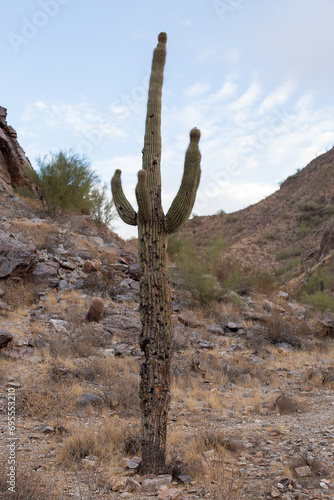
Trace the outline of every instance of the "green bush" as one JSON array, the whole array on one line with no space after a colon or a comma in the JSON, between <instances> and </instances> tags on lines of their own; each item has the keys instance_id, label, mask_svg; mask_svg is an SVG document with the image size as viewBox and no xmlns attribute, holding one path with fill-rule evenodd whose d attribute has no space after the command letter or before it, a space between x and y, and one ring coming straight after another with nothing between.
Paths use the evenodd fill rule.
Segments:
<instances>
[{"instance_id":1,"label":"green bush","mask_svg":"<svg viewBox=\"0 0 334 500\"><path fill-rule=\"evenodd\" d=\"M314 203L311 203L305 202L297 205L298 208L302 211L311 212L315 211L316 207L315 207Z\"/></svg>"},{"instance_id":2,"label":"green bush","mask_svg":"<svg viewBox=\"0 0 334 500\"><path fill-rule=\"evenodd\" d=\"M81 156L71 151L61 151L57 154L53 153L42 158L37 158L37 164L39 168L38 172L24 169L24 173L39 189L39 198L44 208L49 216L54 216L59 213L69 211L79 213L89 214L98 225L109 224L115 215L113 203L108 196L108 191L106 185L101 187L99 183L99 177L92 169L89 161L85 156Z\"/></svg>"},{"instance_id":3,"label":"green bush","mask_svg":"<svg viewBox=\"0 0 334 500\"><path fill-rule=\"evenodd\" d=\"M299 229L298 233L299 235L299 236L303 237L310 233L312 229L310 226L302 225Z\"/></svg>"},{"instance_id":4,"label":"green bush","mask_svg":"<svg viewBox=\"0 0 334 500\"><path fill-rule=\"evenodd\" d=\"M108 189L105 183L102 188L96 187L93 188L90 193L91 201L90 215L94 221L98 226L109 225L112 220L116 217L116 213L113 200L108 197Z\"/></svg>"},{"instance_id":5,"label":"green bush","mask_svg":"<svg viewBox=\"0 0 334 500\"><path fill-rule=\"evenodd\" d=\"M283 250L277 253L276 256L276 260L283 260L291 257L300 256L302 253L302 248L294 248L287 250Z\"/></svg>"},{"instance_id":6,"label":"green bush","mask_svg":"<svg viewBox=\"0 0 334 500\"><path fill-rule=\"evenodd\" d=\"M329 311L334 312L334 297L330 295L329 295L323 291L319 291L315 293L310 295L306 294L302 295L302 299L316 309L322 312Z\"/></svg>"},{"instance_id":7,"label":"green bush","mask_svg":"<svg viewBox=\"0 0 334 500\"><path fill-rule=\"evenodd\" d=\"M203 307L219 297L220 293L217 277L217 271L220 264L222 250L227 245L221 237L217 237L210 240L208 246L201 255L197 249L196 250L193 240L189 238L176 239L175 237L169 237L169 254L172 255L181 273L184 288L190 291L193 297L198 300Z\"/></svg>"},{"instance_id":8,"label":"green bush","mask_svg":"<svg viewBox=\"0 0 334 500\"><path fill-rule=\"evenodd\" d=\"M80 156L70 151L61 151L56 154L52 153L48 156L36 159L40 171L29 174L40 190L40 198L44 208L49 215L54 215L58 212L67 210L89 214L92 207L93 201L91 195L91 191L98 182L98 177L92 170L89 162L85 156Z\"/></svg>"}]
</instances>

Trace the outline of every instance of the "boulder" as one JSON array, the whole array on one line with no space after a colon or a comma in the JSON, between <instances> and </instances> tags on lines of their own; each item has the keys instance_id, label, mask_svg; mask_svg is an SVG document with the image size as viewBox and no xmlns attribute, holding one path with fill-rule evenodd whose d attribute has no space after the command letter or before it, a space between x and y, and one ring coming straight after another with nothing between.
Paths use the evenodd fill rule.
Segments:
<instances>
[{"instance_id":1,"label":"boulder","mask_svg":"<svg viewBox=\"0 0 334 500\"><path fill-rule=\"evenodd\" d=\"M13 336L10 332L6 331L8 330L0 329L0 349L3 348L5 348L8 344L10 342L13 340Z\"/></svg>"},{"instance_id":2,"label":"boulder","mask_svg":"<svg viewBox=\"0 0 334 500\"><path fill-rule=\"evenodd\" d=\"M36 249L33 247L20 242L13 238L8 238L8 235L1 231L0 232L0 278L6 278L14 274L31 272L35 268L36 262Z\"/></svg>"}]
</instances>

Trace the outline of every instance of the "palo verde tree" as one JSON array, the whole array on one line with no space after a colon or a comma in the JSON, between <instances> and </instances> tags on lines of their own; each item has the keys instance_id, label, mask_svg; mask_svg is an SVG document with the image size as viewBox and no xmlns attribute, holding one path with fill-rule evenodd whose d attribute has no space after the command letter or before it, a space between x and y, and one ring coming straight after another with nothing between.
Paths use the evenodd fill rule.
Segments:
<instances>
[{"instance_id":1,"label":"palo verde tree","mask_svg":"<svg viewBox=\"0 0 334 500\"><path fill-rule=\"evenodd\" d=\"M142 164L142 168L139 172L136 193L138 212L135 211L125 196L121 184L121 170L116 170L111 182L111 188L115 205L120 216L125 223L138 226L139 259L141 267L140 300L140 308L142 327L139 345L144 353L144 360L141 367L140 396L142 424L142 473L160 473L165 471L167 421L170 399L170 369L172 338L171 325L171 307L168 283L167 254L167 236L176 231L188 220L193 207L200 178L200 162L201 156L198 147L201 132L195 128L190 132L190 143L186 153L183 177L179 190L167 214L164 215L161 202L161 101L167 37L166 33L160 33L157 46L154 51L149 88Z\"/></svg>"}]
</instances>

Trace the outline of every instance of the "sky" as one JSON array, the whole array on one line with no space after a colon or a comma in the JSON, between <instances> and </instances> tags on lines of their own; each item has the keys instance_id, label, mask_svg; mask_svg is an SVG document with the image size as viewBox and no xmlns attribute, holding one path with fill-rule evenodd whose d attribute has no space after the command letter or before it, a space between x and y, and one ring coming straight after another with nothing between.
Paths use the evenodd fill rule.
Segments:
<instances>
[{"instance_id":1,"label":"sky","mask_svg":"<svg viewBox=\"0 0 334 500\"><path fill-rule=\"evenodd\" d=\"M223 210L230 213L256 203L278 189L278 183L334 145L333 55L334 43L334 0L121 0L0 0L1 15L0 22L1 89L0 105L8 109L7 122L18 132L18 140L35 168L36 158L68 149L88 157L93 168L108 185L116 168L121 169L124 192L135 208L136 175L141 166L148 85L152 56L160 32L165 31L168 36L163 92L162 127L162 187L163 205L166 213L179 188L190 130L195 126L201 130L202 175L193 214L208 215ZM124 224L118 219L113 222L114 230L124 238L136 237L136 228Z\"/></svg>"}]
</instances>

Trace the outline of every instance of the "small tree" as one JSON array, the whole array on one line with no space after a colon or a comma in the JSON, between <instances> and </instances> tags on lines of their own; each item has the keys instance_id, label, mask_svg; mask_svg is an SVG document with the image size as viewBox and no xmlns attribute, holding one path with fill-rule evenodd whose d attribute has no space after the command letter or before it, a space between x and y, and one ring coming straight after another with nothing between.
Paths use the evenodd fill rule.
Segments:
<instances>
[{"instance_id":1,"label":"small tree","mask_svg":"<svg viewBox=\"0 0 334 500\"><path fill-rule=\"evenodd\" d=\"M90 194L92 205L90 213L94 221L98 226L109 225L111 221L115 218L117 214L115 209L113 200L108 198L108 188L105 183L102 188L96 187L93 188Z\"/></svg>"},{"instance_id":2,"label":"small tree","mask_svg":"<svg viewBox=\"0 0 334 500\"><path fill-rule=\"evenodd\" d=\"M39 172L33 174L33 180L40 189L40 195L43 206L49 215L54 215L61 210L82 211L90 214L93 204L92 191L99 179L97 175L91 168L89 160L84 156L77 154L72 151L61 151L58 153L36 159L39 168Z\"/></svg>"}]
</instances>

